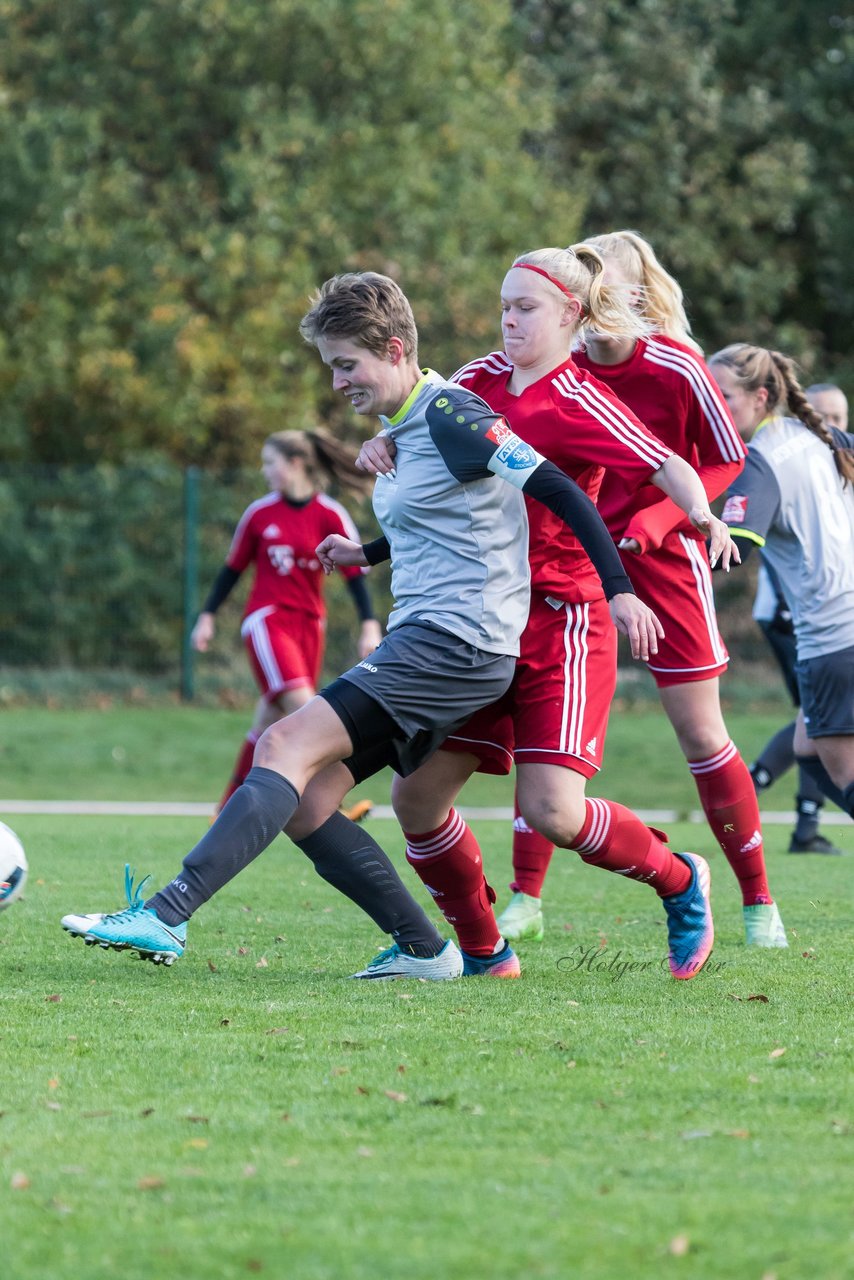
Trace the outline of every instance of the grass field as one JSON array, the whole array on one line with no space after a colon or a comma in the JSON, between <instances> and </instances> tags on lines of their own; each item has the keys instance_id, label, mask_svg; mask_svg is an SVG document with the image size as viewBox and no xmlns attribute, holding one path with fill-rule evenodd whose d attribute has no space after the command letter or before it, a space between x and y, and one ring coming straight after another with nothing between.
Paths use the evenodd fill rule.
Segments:
<instances>
[{"instance_id":1,"label":"grass field","mask_svg":"<svg viewBox=\"0 0 854 1280\"><path fill-rule=\"evenodd\" d=\"M585 868L570 854L557 857L548 882L548 936L523 950L524 976L519 982L357 984L345 978L385 941L282 840L192 921L188 954L169 971L70 941L57 926L63 912L118 907L124 860L163 883L202 828L198 819L14 816L32 863L26 898L0 916L2 971L0 1158L6 1201L2 1277L149 1280L262 1275L310 1280L671 1277L834 1280L854 1275L852 1219L851 860L786 856L787 826L767 827L768 861L792 945L787 953L746 953L734 879L702 826L670 827L672 843L710 855L718 939L711 963L693 983L674 983L660 968L666 948L658 901L642 887ZM3 713L2 792L8 798L215 799L245 722L241 714L176 710ZM602 791L639 806L697 807L665 722L651 713L614 718ZM476 824L495 885L506 893L510 843L503 823ZM748 755L785 716L730 716L730 728ZM465 798L471 803L510 803L508 786L484 779ZM395 824L375 821L371 829L401 866L403 846ZM784 781L770 795L775 808L790 808L793 787ZM836 841L854 853L854 826L833 828Z\"/></svg>"}]
</instances>

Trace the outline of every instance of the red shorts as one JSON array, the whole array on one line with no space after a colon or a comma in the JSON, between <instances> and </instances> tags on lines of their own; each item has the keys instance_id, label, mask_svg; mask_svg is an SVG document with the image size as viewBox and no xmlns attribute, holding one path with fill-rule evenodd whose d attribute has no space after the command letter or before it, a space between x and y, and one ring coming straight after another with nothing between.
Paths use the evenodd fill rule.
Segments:
<instances>
[{"instance_id":1,"label":"red shorts","mask_svg":"<svg viewBox=\"0 0 854 1280\"><path fill-rule=\"evenodd\" d=\"M623 563L637 594L658 616L666 634L659 642L658 652L648 664L659 688L718 677L726 671L729 656L717 626L711 573L706 545L678 532L667 534L661 547L642 555L621 552Z\"/></svg>"},{"instance_id":2,"label":"red shorts","mask_svg":"<svg viewBox=\"0 0 854 1280\"><path fill-rule=\"evenodd\" d=\"M317 688L323 657L325 627L323 619L269 606L254 611L243 620L241 631L254 675L264 698L270 703L284 692L301 687Z\"/></svg>"},{"instance_id":3,"label":"red shorts","mask_svg":"<svg viewBox=\"0 0 854 1280\"><path fill-rule=\"evenodd\" d=\"M480 711L444 742L442 750L473 753L480 758L479 773L508 774L515 757L516 764L551 764L567 767L591 779L601 766L610 707L616 684L616 633L605 599L579 604L565 604L533 592L528 623L521 639L521 650L513 682L502 699Z\"/></svg>"}]
</instances>

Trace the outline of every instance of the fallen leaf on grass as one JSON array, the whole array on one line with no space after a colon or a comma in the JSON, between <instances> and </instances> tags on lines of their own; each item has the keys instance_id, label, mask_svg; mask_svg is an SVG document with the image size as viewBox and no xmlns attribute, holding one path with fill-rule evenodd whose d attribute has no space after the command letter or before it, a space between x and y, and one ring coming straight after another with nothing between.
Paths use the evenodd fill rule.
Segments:
<instances>
[{"instance_id":1,"label":"fallen leaf on grass","mask_svg":"<svg viewBox=\"0 0 854 1280\"><path fill-rule=\"evenodd\" d=\"M227 1018L220 1019L220 1026L225 1027L229 1027L231 1019Z\"/></svg>"},{"instance_id":2,"label":"fallen leaf on grass","mask_svg":"<svg viewBox=\"0 0 854 1280\"><path fill-rule=\"evenodd\" d=\"M255 968L264 968L268 967L268 962L266 957L262 956L256 964Z\"/></svg>"},{"instance_id":3,"label":"fallen leaf on grass","mask_svg":"<svg viewBox=\"0 0 854 1280\"><path fill-rule=\"evenodd\" d=\"M765 995L760 993L754 994L750 994L746 996L742 996L732 993L728 993L729 998L739 1002L746 1002L757 1001L765 1004L769 1003L769 998Z\"/></svg>"},{"instance_id":4,"label":"fallen leaf on grass","mask_svg":"<svg viewBox=\"0 0 854 1280\"><path fill-rule=\"evenodd\" d=\"M369 1096L370 1091L366 1088L362 1086L357 1086L356 1090L357 1094L364 1096Z\"/></svg>"},{"instance_id":5,"label":"fallen leaf on grass","mask_svg":"<svg viewBox=\"0 0 854 1280\"><path fill-rule=\"evenodd\" d=\"M218 971L216 965L208 958L207 963L210 972L215 973Z\"/></svg>"},{"instance_id":6,"label":"fallen leaf on grass","mask_svg":"<svg viewBox=\"0 0 854 1280\"><path fill-rule=\"evenodd\" d=\"M153 1107L149 1107L143 1109L140 1113L140 1117L146 1118L155 1112Z\"/></svg>"},{"instance_id":7,"label":"fallen leaf on grass","mask_svg":"<svg viewBox=\"0 0 854 1280\"><path fill-rule=\"evenodd\" d=\"M187 1141L184 1145L188 1148L198 1150L206 1150L209 1144L207 1139L195 1138Z\"/></svg>"},{"instance_id":8,"label":"fallen leaf on grass","mask_svg":"<svg viewBox=\"0 0 854 1280\"><path fill-rule=\"evenodd\" d=\"M385 1090L384 1095L391 1100L395 1102L402 1103L408 1101L408 1095L392 1090Z\"/></svg>"},{"instance_id":9,"label":"fallen leaf on grass","mask_svg":"<svg viewBox=\"0 0 854 1280\"><path fill-rule=\"evenodd\" d=\"M165 1186L164 1180L157 1176L145 1176L140 1178L137 1184L137 1189L142 1190L152 1190L159 1189Z\"/></svg>"},{"instance_id":10,"label":"fallen leaf on grass","mask_svg":"<svg viewBox=\"0 0 854 1280\"><path fill-rule=\"evenodd\" d=\"M577 1065L576 1060L568 1060L566 1063L566 1067L569 1069L574 1069Z\"/></svg>"},{"instance_id":11,"label":"fallen leaf on grass","mask_svg":"<svg viewBox=\"0 0 854 1280\"><path fill-rule=\"evenodd\" d=\"M771 1051L768 1055L769 1059L777 1059L783 1056L787 1051L785 1047L777 1047Z\"/></svg>"},{"instance_id":12,"label":"fallen leaf on grass","mask_svg":"<svg viewBox=\"0 0 854 1280\"><path fill-rule=\"evenodd\" d=\"M280 1027L276 1027L268 1029L265 1034L270 1035L277 1035L284 1034L289 1032L289 1028L284 1026Z\"/></svg>"},{"instance_id":13,"label":"fallen leaf on grass","mask_svg":"<svg viewBox=\"0 0 854 1280\"><path fill-rule=\"evenodd\" d=\"M52 1002L57 1003L62 1000L62 996L58 993L54 993L49 995L45 997L45 1002Z\"/></svg>"},{"instance_id":14,"label":"fallen leaf on grass","mask_svg":"<svg viewBox=\"0 0 854 1280\"><path fill-rule=\"evenodd\" d=\"M237 950L237 954L240 956L244 956L248 954L248 948L244 947L239 947Z\"/></svg>"},{"instance_id":15,"label":"fallen leaf on grass","mask_svg":"<svg viewBox=\"0 0 854 1280\"><path fill-rule=\"evenodd\" d=\"M11 1189L16 1190L21 1190L28 1189L31 1184L29 1177L24 1172L13 1172L10 1182Z\"/></svg>"},{"instance_id":16,"label":"fallen leaf on grass","mask_svg":"<svg viewBox=\"0 0 854 1280\"><path fill-rule=\"evenodd\" d=\"M248 1259L246 1265L248 1270L254 1272L260 1272L263 1268L263 1263L257 1259Z\"/></svg>"},{"instance_id":17,"label":"fallen leaf on grass","mask_svg":"<svg viewBox=\"0 0 854 1280\"><path fill-rule=\"evenodd\" d=\"M350 1073L350 1068L344 1066L340 1066L332 1069L330 1073L332 1077L339 1077Z\"/></svg>"},{"instance_id":18,"label":"fallen leaf on grass","mask_svg":"<svg viewBox=\"0 0 854 1280\"><path fill-rule=\"evenodd\" d=\"M690 1241L687 1235L682 1234L674 1237L670 1242L669 1247L669 1251L671 1255L679 1257L684 1256L688 1253L690 1246Z\"/></svg>"},{"instance_id":19,"label":"fallen leaf on grass","mask_svg":"<svg viewBox=\"0 0 854 1280\"><path fill-rule=\"evenodd\" d=\"M406 1070L406 1066L403 1064L399 1064L397 1068L398 1074L405 1074Z\"/></svg>"},{"instance_id":20,"label":"fallen leaf on grass","mask_svg":"<svg viewBox=\"0 0 854 1280\"><path fill-rule=\"evenodd\" d=\"M48 1089L54 1090L58 1088L60 1084L59 1078L52 1078L48 1080Z\"/></svg>"},{"instance_id":21,"label":"fallen leaf on grass","mask_svg":"<svg viewBox=\"0 0 854 1280\"><path fill-rule=\"evenodd\" d=\"M749 1131L745 1129L735 1129L730 1131L725 1131L725 1136L728 1136L739 1139L747 1139L751 1136Z\"/></svg>"},{"instance_id":22,"label":"fallen leaf on grass","mask_svg":"<svg viewBox=\"0 0 854 1280\"><path fill-rule=\"evenodd\" d=\"M188 1122L196 1124L209 1124L209 1117L201 1115L190 1114L185 1117Z\"/></svg>"}]
</instances>

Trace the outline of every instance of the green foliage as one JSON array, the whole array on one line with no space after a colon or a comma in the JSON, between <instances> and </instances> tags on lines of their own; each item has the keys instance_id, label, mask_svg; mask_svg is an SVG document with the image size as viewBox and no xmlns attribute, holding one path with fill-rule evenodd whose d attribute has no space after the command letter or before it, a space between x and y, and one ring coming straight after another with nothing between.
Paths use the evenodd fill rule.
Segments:
<instances>
[{"instance_id":1,"label":"green foliage","mask_svg":"<svg viewBox=\"0 0 854 1280\"><path fill-rule=\"evenodd\" d=\"M175 459L231 465L248 460L269 430L338 417L317 358L305 350L296 330L311 289L336 270L371 267L399 276L416 304L426 358L449 371L475 350L495 341L499 276L511 254L575 224L578 200L541 187L536 162L521 150L521 137L550 125L548 100L529 86L525 60L509 52L508 13L488 0L434 0L425 7L379 0L246 0L237 7L217 0L107 2L36 0L24 7L0 2L8 30L3 56L7 124L0 152L8 176L0 218L5 246L0 292L10 324L0 358L0 453L46 460L123 459L132 450L163 450Z\"/></svg>"},{"instance_id":2,"label":"green foliage","mask_svg":"<svg viewBox=\"0 0 854 1280\"><path fill-rule=\"evenodd\" d=\"M850 205L853 144L848 119L854 76L854 19L843 16L835 0L784 5L765 0L745 5L729 0L712 7L700 0L519 0L516 6L522 36L552 74L559 118L547 150L554 175L585 197L584 230L587 234L631 226L649 238L685 289L696 331L708 350L739 339L785 348L821 374L843 365L854 343L854 291L844 222Z\"/></svg>"}]
</instances>

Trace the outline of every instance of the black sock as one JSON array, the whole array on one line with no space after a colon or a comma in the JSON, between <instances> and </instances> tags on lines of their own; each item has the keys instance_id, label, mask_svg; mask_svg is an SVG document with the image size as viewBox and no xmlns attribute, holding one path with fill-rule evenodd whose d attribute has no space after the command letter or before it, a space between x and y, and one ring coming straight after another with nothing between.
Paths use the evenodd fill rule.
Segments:
<instances>
[{"instance_id":1,"label":"black sock","mask_svg":"<svg viewBox=\"0 0 854 1280\"><path fill-rule=\"evenodd\" d=\"M793 744L794 738L795 722L793 721L777 732L767 743L756 760L749 768L757 791L764 790L791 767L795 760Z\"/></svg>"},{"instance_id":2,"label":"black sock","mask_svg":"<svg viewBox=\"0 0 854 1280\"><path fill-rule=\"evenodd\" d=\"M854 819L854 782L850 782L842 793L843 799L843 809Z\"/></svg>"},{"instance_id":3,"label":"black sock","mask_svg":"<svg viewBox=\"0 0 854 1280\"><path fill-rule=\"evenodd\" d=\"M212 826L184 859L181 872L163 889L146 902L166 924L174 925L185 921L220 889L249 864L269 845L291 818L299 803L299 795L291 783L275 771L256 766L251 769L242 786L232 795Z\"/></svg>"},{"instance_id":4,"label":"black sock","mask_svg":"<svg viewBox=\"0 0 854 1280\"><path fill-rule=\"evenodd\" d=\"M817 756L802 757L798 755L797 762L799 766L816 784L827 798L831 800L847 813L851 814L851 807L854 802L854 783L850 784L845 793L835 785L820 760Z\"/></svg>"},{"instance_id":5,"label":"black sock","mask_svg":"<svg viewBox=\"0 0 854 1280\"><path fill-rule=\"evenodd\" d=\"M431 957L439 953L446 942L405 886L387 855L373 838L339 811L334 814L312 834L294 842L312 862L318 874L367 913L382 931L391 935L402 951L417 957Z\"/></svg>"},{"instance_id":6,"label":"black sock","mask_svg":"<svg viewBox=\"0 0 854 1280\"><path fill-rule=\"evenodd\" d=\"M816 836L819 827L823 796L819 793L820 799L816 800L813 795L805 795L799 793L796 797L796 806L797 818L794 837L798 842L805 843L810 841ZM811 790L817 790L810 778ZM805 776L801 770L801 778Z\"/></svg>"}]
</instances>

